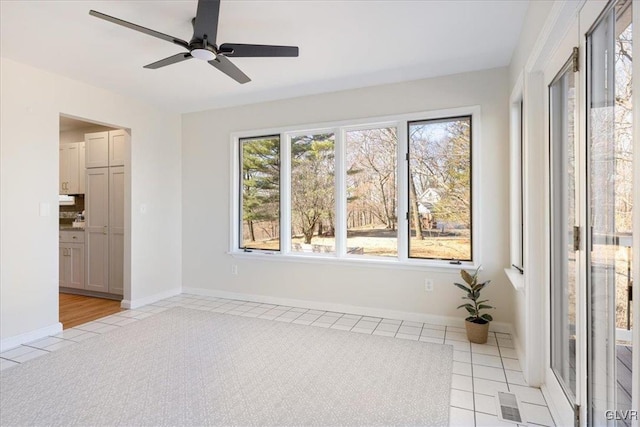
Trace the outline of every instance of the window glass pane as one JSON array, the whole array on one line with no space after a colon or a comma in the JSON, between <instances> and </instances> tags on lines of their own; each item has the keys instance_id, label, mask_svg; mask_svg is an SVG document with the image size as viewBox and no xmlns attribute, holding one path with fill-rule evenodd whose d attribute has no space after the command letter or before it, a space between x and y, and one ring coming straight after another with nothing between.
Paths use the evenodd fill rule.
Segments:
<instances>
[{"instance_id":1,"label":"window glass pane","mask_svg":"<svg viewBox=\"0 0 640 427\"><path fill-rule=\"evenodd\" d=\"M280 136L269 136L265 137L240 139L242 172L241 183L241 200L240 204L242 220L240 230L241 248L250 249L280 250Z\"/></svg>"},{"instance_id":2,"label":"window glass pane","mask_svg":"<svg viewBox=\"0 0 640 427\"><path fill-rule=\"evenodd\" d=\"M346 131L346 190L347 253L397 257L397 194L396 187L397 129L389 127L377 129Z\"/></svg>"},{"instance_id":3,"label":"window glass pane","mask_svg":"<svg viewBox=\"0 0 640 427\"><path fill-rule=\"evenodd\" d=\"M409 225L410 229L409 254L410 258L425 258L467 260L472 260L471 242L471 116L455 118L409 122Z\"/></svg>"},{"instance_id":4,"label":"window glass pane","mask_svg":"<svg viewBox=\"0 0 640 427\"><path fill-rule=\"evenodd\" d=\"M587 286L589 302L588 383L589 425L599 425L606 410L617 409L620 414L639 407L633 405L631 379L633 375L631 362L633 342L632 335L635 315L631 298L632 281L631 268L634 255L632 250L633 232L633 150L638 148L633 142L632 49L632 2L619 0L612 3L587 38L587 79L588 114L587 143L587 215L591 239L587 252ZM621 420L614 425L629 425L627 420Z\"/></svg>"},{"instance_id":5,"label":"window glass pane","mask_svg":"<svg viewBox=\"0 0 640 427\"><path fill-rule=\"evenodd\" d=\"M576 259L577 253L574 247L574 238L576 222L576 206L575 123L577 114L575 77L570 61L550 86L549 92L550 106L550 149L551 171L550 180L551 208L550 226L551 230L551 287L550 291L551 317L551 367L570 401L576 402L576 315L577 311L576 284Z\"/></svg>"},{"instance_id":6,"label":"window glass pane","mask_svg":"<svg viewBox=\"0 0 640 427\"><path fill-rule=\"evenodd\" d=\"M331 133L298 136L291 139L291 252L299 252L335 253L335 135Z\"/></svg>"}]
</instances>

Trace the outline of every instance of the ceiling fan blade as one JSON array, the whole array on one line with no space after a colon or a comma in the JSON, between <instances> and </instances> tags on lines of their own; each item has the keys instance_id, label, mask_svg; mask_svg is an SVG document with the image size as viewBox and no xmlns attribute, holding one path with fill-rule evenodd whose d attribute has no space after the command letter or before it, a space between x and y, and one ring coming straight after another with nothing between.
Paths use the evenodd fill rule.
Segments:
<instances>
[{"instance_id":1,"label":"ceiling fan blade","mask_svg":"<svg viewBox=\"0 0 640 427\"><path fill-rule=\"evenodd\" d=\"M98 18L123 26L146 34L154 37L168 41L181 46L188 49L189 44L185 41L178 38L143 27L102 13L98 12L94 10L90 10L89 14Z\"/></svg>"},{"instance_id":2,"label":"ceiling fan blade","mask_svg":"<svg viewBox=\"0 0 640 427\"><path fill-rule=\"evenodd\" d=\"M214 59L207 62L238 82L243 84L248 82L252 80L247 76L228 59L224 55L219 55Z\"/></svg>"},{"instance_id":3,"label":"ceiling fan blade","mask_svg":"<svg viewBox=\"0 0 640 427\"><path fill-rule=\"evenodd\" d=\"M254 44L245 44L225 43L220 46L219 51L226 56L231 57L298 57L299 53L299 48L295 46L258 45Z\"/></svg>"},{"instance_id":4,"label":"ceiling fan blade","mask_svg":"<svg viewBox=\"0 0 640 427\"><path fill-rule=\"evenodd\" d=\"M215 44L216 40L219 16L220 0L199 0L194 25L194 33L193 38L202 39L206 37L208 44Z\"/></svg>"},{"instance_id":5,"label":"ceiling fan blade","mask_svg":"<svg viewBox=\"0 0 640 427\"><path fill-rule=\"evenodd\" d=\"M192 58L191 54L187 52L188 53L181 53L171 56L150 64L144 66L144 68L151 69L156 69L173 64L187 60Z\"/></svg>"}]
</instances>

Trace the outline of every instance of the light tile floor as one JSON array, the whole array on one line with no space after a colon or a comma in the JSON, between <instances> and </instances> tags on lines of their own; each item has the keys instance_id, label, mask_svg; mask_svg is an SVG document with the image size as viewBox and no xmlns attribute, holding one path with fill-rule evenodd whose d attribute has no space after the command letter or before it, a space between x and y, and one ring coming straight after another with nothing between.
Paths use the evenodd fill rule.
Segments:
<instances>
[{"instance_id":1,"label":"light tile floor","mask_svg":"<svg viewBox=\"0 0 640 427\"><path fill-rule=\"evenodd\" d=\"M66 330L61 333L0 353L0 370L7 369L59 349L127 325L176 306L249 317L364 333L453 346L454 354L450 408L450 425L468 427L479 426L515 426L515 424L502 422L497 418L496 391L509 391L516 394L522 403L523 417L528 425L555 426L541 391L536 388L528 387L524 380L510 334L491 332L487 344L481 345L469 343L463 328L365 316L235 300L186 294L182 294L133 310L127 310Z\"/></svg>"}]
</instances>

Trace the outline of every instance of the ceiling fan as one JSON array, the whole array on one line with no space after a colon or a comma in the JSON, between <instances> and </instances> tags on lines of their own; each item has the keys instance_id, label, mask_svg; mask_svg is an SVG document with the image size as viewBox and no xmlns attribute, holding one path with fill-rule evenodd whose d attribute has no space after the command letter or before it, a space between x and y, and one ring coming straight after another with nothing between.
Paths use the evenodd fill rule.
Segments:
<instances>
[{"instance_id":1,"label":"ceiling fan","mask_svg":"<svg viewBox=\"0 0 640 427\"><path fill-rule=\"evenodd\" d=\"M194 31L190 42L107 15L90 9L89 14L96 17L173 43L188 50L147 65L143 68L156 69L194 58L204 60L233 79L242 84L252 80L230 61L227 57L298 57L299 51L297 46L284 46L226 43L216 46L216 40L219 16L220 0L198 0L196 16L191 20Z\"/></svg>"}]
</instances>

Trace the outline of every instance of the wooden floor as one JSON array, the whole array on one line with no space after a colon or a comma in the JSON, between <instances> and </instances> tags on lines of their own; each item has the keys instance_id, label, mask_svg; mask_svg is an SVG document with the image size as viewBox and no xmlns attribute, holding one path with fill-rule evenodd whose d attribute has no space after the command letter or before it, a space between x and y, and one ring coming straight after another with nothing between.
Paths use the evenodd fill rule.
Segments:
<instances>
[{"instance_id":1,"label":"wooden floor","mask_svg":"<svg viewBox=\"0 0 640 427\"><path fill-rule=\"evenodd\" d=\"M120 301L85 296L59 293L59 320L63 325L63 329L68 329L93 320L116 313L121 311Z\"/></svg>"}]
</instances>

